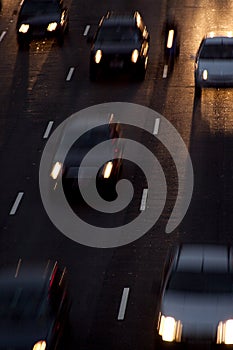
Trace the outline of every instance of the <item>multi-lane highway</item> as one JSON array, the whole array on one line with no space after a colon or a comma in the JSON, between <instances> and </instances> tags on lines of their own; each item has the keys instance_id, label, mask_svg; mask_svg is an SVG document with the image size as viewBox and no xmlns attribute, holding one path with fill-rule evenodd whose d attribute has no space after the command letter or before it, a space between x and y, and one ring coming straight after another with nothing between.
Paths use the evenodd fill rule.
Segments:
<instances>
[{"instance_id":1,"label":"multi-lane highway","mask_svg":"<svg viewBox=\"0 0 233 350\"><path fill-rule=\"evenodd\" d=\"M204 90L201 99L194 96L194 57L203 35L212 30L232 30L233 3L228 0L138 0L98 2L92 0L66 1L70 8L70 30L63 47L58 47L55 41L38 41L32 43L29 50L18 51L15 28L20 0L3 0L0 21L0 160L1 167L0 186L0 266L13 262L17 263L19 256L23 259L58 259L69 268L73 302L71 316L72 338L66 349L150 350L156 348L156 308L163 264L168 248L178 242L233 242L233 160L232 156L233 144L233 89L214 89ZM41 155L51 133L59 124L73 113L95 104L115 101L136 103L152 108L169 120L181 135L190 153L194 170L194 189L191 204L181 225L173 233L165 234L165 227L177 195L177 175L168 152L160 145L155 145L154 150L164 170L169 185L166 205L160 218L150 231L136 242L117 248L105 249L87 247L68 239L50 222L41 200L38 181ZM86 41L87 31L93 33L101 16L111 9L121 11L140 10L150 32L150 48L149 61L145 81L141 83L131 82L127 78L105 79L95 83L89 82L89 46ZM180 55L172 74L164 74L162 29L168 9L173 9L180 28ZM141 179L137 171L130 174L136 191L135 201L120 219L123 223L138 214L143 191ZM148 188L148 197L154 190ZM106 220L112 221L109 215Z\"/></svg>"}]
</instances>

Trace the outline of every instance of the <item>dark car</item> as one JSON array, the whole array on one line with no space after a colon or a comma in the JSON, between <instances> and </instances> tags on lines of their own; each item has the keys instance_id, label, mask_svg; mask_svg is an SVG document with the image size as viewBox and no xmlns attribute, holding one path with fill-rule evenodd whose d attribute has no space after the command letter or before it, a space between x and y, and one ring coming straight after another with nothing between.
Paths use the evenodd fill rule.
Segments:
<instances>
[{"instance_id":1,"label":"dark car","mask_svg":"<svg viewBox=\"0 0 233 350\"><path fill-rule=\"evenodd\" d=\"M0 349L23 350L53 350L58 349L64 339L65 330L69 323L70 299L68 295L66 269L61 269L58 264L50 261L42 266L38 265L28 265L20 260L16 268L5 268L0 271Z\"/></svg>"},{"instance_id":2,"label":"dark car","mask_svg":"<svg viewBox=\"0 0 233 350\"><path fill-rule=\"evenodd\" d=\"M92 81L96 80L99 72L113 70L117 71L122 70L132 74L132 76L138 80L143 80L145 76L148 59L149 47L149 34L142 18L138 11L130 15L115 14L110 12L101 19L96 33L93 37L90 58L90 78Z\"/></svg>"},{"instance_id":3,"label":"dark car","mask_svg":"<svg viewBox=\"0 0 233 350\"><path fill-rule=\"evenodd\" d=\"M233 345L233 250L232 246L225 245L205 244L181 244L171 251L167 258L164 271L163 281L161 287L161 300L159 304L158 331L160 337L163 344L168 343L189 343L212 344Z\"/></svg>"},{"instance_id":4,"label":"dark car","mask_svg":"<svg viewBox=\"0 0 233 350\"><path fill-rule=\"evenodd\" d=\"M63 1L53 0L24 0L19 13L16 27L18 44L21 46L28 44L32 39L39 38L56 37L60 46L63 44L65 34L68 30L69 24L68 13L68 9L65 7L63 7Z\"/></svg>"},{"instance_id":5,"label":"dark car","mask_svg":"<svg viewBox=\"0 0 233 350\"><path fill-rule=\"evenodd\" d=\"M69 118L61 133L52 163L51 179L52 181L52 188L57 189L57 185L62 181L63 186L66 194L70 194L76 198L80 183L87 189L94 178L96 181L97 187L101 194L107 193L110 197L112 192L115 196L115 185L119 178L121 171L123 158L124 144L121 138L121 126L117 121L115 122L111 116L107 115L98 116L91 114L84 118L77 118L73 117ZM107 146L105 145L102 151L91 154L90 151L96 146L105 141L109 142ZM72 145L69 150L64 161L62 160L65 147L72 138L76 140ZM87 154L86 163L83 165L83 159Z\"/></svg>"}]
</instances>

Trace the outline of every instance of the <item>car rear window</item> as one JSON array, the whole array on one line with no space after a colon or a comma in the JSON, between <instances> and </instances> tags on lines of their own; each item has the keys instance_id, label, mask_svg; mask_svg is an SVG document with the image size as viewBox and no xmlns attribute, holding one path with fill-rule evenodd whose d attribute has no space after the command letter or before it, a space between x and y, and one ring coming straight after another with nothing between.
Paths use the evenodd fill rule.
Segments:
<instances>
[{"instance_id":1,"label":"car rear window","mask_svg":"<svg viewBox=\"0 0 233 350\"><path fill-rule=\"evenodd\" d=\"M177 291L199 293L233 293L233 275L228 273L205 273L181 272L177 272L172 275L167 286L167 290L172 290Z\"/></svg>"},{"instance_id":2,"label":"car rear window","mask_svg":"<svg viewBox=\"0 0 233 350\"><path fill-rule=\"evenodd\" d=\"M223 44L219 45L213 44L207 44L209 45L204 45L200 53L200 58L205 59L233 59L233 44Z\"/></svg>"}]
</instances>

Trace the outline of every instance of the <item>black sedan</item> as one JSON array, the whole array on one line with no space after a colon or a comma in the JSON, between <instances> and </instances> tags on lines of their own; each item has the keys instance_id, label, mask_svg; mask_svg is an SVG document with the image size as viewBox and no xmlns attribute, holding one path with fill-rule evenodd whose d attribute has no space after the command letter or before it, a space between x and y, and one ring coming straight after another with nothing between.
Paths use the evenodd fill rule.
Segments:
<instances>
[{"instance_id":1,"label":"black sedan","mask_svg":"<svg viewBox=\"0 0 233 350\"><path fill-rule=\"evenodd\" d=\"M17 22L16 26L17 34L17 38L19 46L24 46L29 43L32 39L39 38L56 37L60 46L63 44L65 34L68 30L69 25L68 14L68 9L63 6L63 1L53 0L24 0L19 13Z\"/></svg>"},{"instance_id":2,"label":"black sedan","mask_svg":"<svg viewBox=\"0 0 233 350\"><path fill-rule=\"evenodd\" d=\"M57 263L51 263L50 261L42 266L38 265L28 265L20 260L15 269L11 268L0 270L0 349L25 350L53 350L58 349L61 344L69 318L70 301L67 291L67 282L66 269L60 269Z\"/></svg>"},{"instance_id":3,"label":"black sedan","mask_svg":"<svg viewBox=\"0 0 233 350\"><path fill-rule=\"evenodd\" d=\"M99 24L98 29L92 40L89 38L92 43L90 58L90 80L95 81L100 71L124 71L131 74L137 80L144 80L147 66L149 49L149 34L143 20L141 15L137 12L129 15L116 14L111 12L102 18Z\"/></svg>"}]
</instances>

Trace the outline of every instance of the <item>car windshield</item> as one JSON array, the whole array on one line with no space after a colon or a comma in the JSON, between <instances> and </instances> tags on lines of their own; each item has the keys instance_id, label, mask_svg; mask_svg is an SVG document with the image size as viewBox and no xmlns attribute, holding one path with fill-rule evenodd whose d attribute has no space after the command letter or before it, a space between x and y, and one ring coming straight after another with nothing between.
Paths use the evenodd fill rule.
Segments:
<instances>
[{"instance_id":1,"label":"car windshield","mask_svg":"<svg viewBox=\"0 0 233 350\"><path fill-rule=\"evenodd\" d=\"M130 41L137 42L139 39L139 31L137 27L126 25L114 25L110 26L104 26L100 28L98 33L97 36L97 41L106 42L116 41L121 42L125 42Z\"/></svg>"},{"instance_id":2,"label":"car windshield","mask_svg":"<svg viewBox=\"0 0 233 350\"><path fill-rule=\"evenodd\" d=\"M22 10L22 15L32 15L34 16L48 14L53 13L57 13L59 10L59 6L56 2L46 1L41 1L36 2L26 2L23 7Z\"/></svg>"},{"instance_id":3,"label":"car windshield","mask_svg":"<svg viewBox=\"0 0 233 350\"><path fill-rule=\"evenodd\" d=\"M204 45L200 53L200 58L205 59L233 59L233 44L223 44L219 45L215 44L207 44L209 45Z\"/></svg>"},{"instance_id":4,"label":"car windshield","mask_svg":"<svg viewBox=\"0 0 233 350\"><path fill-rule=\"evenodd\" d=\"M44 320L45 322L49 320L52 312L47 298L42 298L41 292L40 294L37 288L27 286L26 288L22 287L2 287L0 293L0 320L6 320L25 321L40 321Z\"/></svg>"},{"instance_id":5,"label":"car windshield","mask_svg":"<svg viewBox=\"0 0 233 350\"><path fill-rule=\"evenodd\" d=\"M172 274L167 286L167 290L172 291L188 292L197 293L209 293L213 294L220 293L233 293L233 275L228 273L207 273L181 272L177 272Z\"/></svg>"},{"instance_id":6,"label":"car windshield","mask_svg":"<svg viewBox=\"0 0 233 350\"><path fill-rule=\"evenodd\" d=\"M75 143L79 149L87 149L92 148L96 145L107 140L111 139L111 135L110 130L108 126L104 127L105 126L101 126L90 130L83 135L78 139Z\"/></svg>"}]
</instances>

